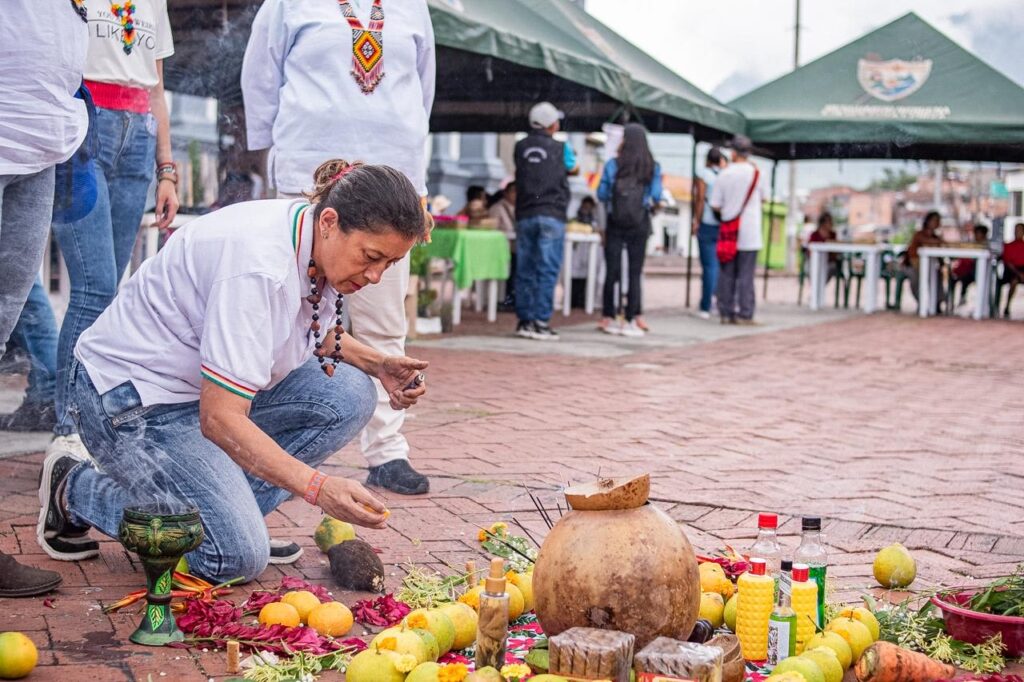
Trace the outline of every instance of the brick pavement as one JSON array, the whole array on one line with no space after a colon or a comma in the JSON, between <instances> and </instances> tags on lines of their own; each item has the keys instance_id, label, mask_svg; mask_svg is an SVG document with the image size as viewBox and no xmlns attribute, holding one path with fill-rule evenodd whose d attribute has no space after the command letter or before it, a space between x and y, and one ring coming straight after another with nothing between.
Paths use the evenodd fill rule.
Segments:
<instances>
[{"instance_id":1,"label":"brick pavement","mask_svg":"<svg viewBox=\"0 0 1024 682\"><path fill-rule=\"evenodd\" d=\"M1002 573L1024 559L1024 509L1019 494L1024 476L1021 423L1024 339L1018 324L880 315L696 344L683 348L642 348L628 356L602 359L414 347L415 353L431 361L431 401L411 414L406 428L419 466L433 477L433 493L420 498L393 499L389 530L364 534L383 554L393 587L401 578L401 564L411 561L444 570L477 555L476 527L500 519L521 521L539 538L545 530L522 484L528 484L554 510L560 485L601 475L651 471L655 501L684 526L695 547L708 552L727 543L741 548L753 538L757 510L770 509L783 514L782 533L793 547L801 514L823 514L841 594L851 598L868 585L872 555L883 545L900 540L914 552L920 567L919 585L964 583ZM115 542L105 542L99 560L61 565L41 555L34 538L36 478L41 455L31 454L0 460L0 550L19 554L24 562L61 571L66 580L50 609L40 599L0 601L0 630L22 629L41 646L40 666L30 679L155 680L200 680L225 674L220 652L146 649L125 644L139 613L101 614L98 606L142 585L141 573ZM267 518L273 535L298 540L308 549L295 567L268 569L255 586L274 586L286 572L328 585L326 562L310 538L319 513L293 500ZM350 447L328 465L330 473L358 475L362 457ZM348 603L363 595L343 594Z\"/></svg>"}]
</instances>

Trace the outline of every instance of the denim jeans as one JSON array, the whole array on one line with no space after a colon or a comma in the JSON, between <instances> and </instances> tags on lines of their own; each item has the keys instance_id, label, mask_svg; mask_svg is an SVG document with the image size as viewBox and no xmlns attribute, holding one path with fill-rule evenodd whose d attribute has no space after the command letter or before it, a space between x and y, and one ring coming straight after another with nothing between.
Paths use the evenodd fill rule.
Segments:
<instances>
[{"instance_id":1,"label":"denim jeans","mask_svg":"<svg viewBox=\"0 0 1024 682\"><path fill-rule=\"evenodd\" d=\"M718 240L719 226L702 222L698 229L697 236L702 274L702 286L700 304L700 310L704 312L711 312L712 298L716 291L719 272L719 263L716 252Z\"/></svg>"},{"instance_id":2,"label":"denim jeans","mask_svg":"<svg viewBox=\"0 0 1024 682\"><path fill-rule=\"evenodd\" d=\"M155 125L152 115L97 108L95 126L97 143L96 172L96 200L91 212L72 222L54 222L53 229L67 267L71 287L68 308L61 327L58 346L58 365L56 404L58 423L54 430L58 436L75 432L74 424L67 413L71 363L75 344L80 336L99 316L113 300L118 284L130 261L155 168Z\"/></svg>"},{"instance_id":3,"label":"denim jeans","mask_svg":"<svg viewBox=\"0 0 1024 682\"><path fill-rule=\"evenodd\" d=\"M43 257L53 203L54 171L52 167L36 173L19 175L0 175L0 262L2 269L0 280L0 357L3 352L24 306Z\"/></svg>"},{"instance_id":4,"label":"denim jeans","mask_svg":"<svg viewBox=\"0 0 1024 682\"><path fill-rule=\"evenodd\" d=\"M70 412L76 417L82 439L100 469L83 463L73 470L68 479L67 500L74 522L87 524L116 539L124 507L143 504L191 505L200 511L205 534L204 542L187 557L193 572L215 583L237 577L253 580L267 567L270 538L263 518L290 497L290 493L248 473L200 431L198 402L144 407L130 381L100 395L79 362L73 362ZM249 418L292 457L315 468L357 436L370 419L376 406L376 391L370 377L349 365L340 365L332 378L328 378L313 358L273 388L255 395Z\"/></svg>"},{"instance_id":5,"label":"denim jeans","mask_svg":"<svg viewBox=\"0 0 1024 682\"><path fill-rule=\"evenodd\" d=\"M566 222L550 216L533 216L517 221L517 232L516 245L517 259L515 289L517 315L520 320L547 322L552 316L555 288L562 265Z\"/></svg>"},{"instance_id":6,"label":"denim jeans","mask_svg":"<svg viewBox=\"0 0 1024 682\"><path fill-rule=\"evenodd\" d=\"M58 334L55 318L45 288L38 277L33 285L19 319L11 335L10 341L24 350L29 357L30 367L26 392L24 402L38 404L54 402L56 381L56 355Z\"/></svg>"}]
</instances>

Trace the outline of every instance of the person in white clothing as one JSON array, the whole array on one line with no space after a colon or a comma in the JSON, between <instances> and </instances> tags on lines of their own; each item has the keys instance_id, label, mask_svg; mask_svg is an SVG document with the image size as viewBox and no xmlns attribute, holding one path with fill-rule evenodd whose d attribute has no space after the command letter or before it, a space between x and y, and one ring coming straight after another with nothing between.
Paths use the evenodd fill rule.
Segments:
<instances>
[{"instance_id":1,"label":"person in white clothing","mask_svg":"<svg viewBox=\"0 0 1024 682\"><path fill-rule=\"evenodd\" d=\"M74 7L65 0L6 0L3 4L4 19L0 24L0 262L3 274L0 278L0 357L19 318L42 261L53 206L55 166L69 159L85 138L88 122L86 104L75 96L81 82L87 51L87 28ZM60 574L17 563L14 558L0 551L0 598L37 596L56 588L62 581Z\"/></svg>"},{"instance_id":2,"label":"person in white clothing","mask_svg":"<svg viewBox=\"0 0 1024 682\"><path fill-rule=\"evenodd\" d=\"M82 438L96 462L83 462L57 451L44 460L37 537L45 553L58 560L78 560L66 540L95 528L115 539L124 508L157 506L173 514L194 507L200 515L206 539L187 556L192 571L215 583L236 578L256 579L270 561L270 541L263 517L295 494L335 518L371 528L384 528L387 517L385 504L356 481L326 474L317 468L361 431L377 406L372 376L383 384L392 408L405 409L416 403L426 390L421 373L428 363L401 356L387 356L354 340L339 324L343 298L377 283L425 235L429 222L412 183L394 168L332 160L318 167L311 199L244 202L207 214L176 232L156 256L146 261L76 346L71 401Z\"/></svg>"},{"instance_id":3,"label":"person in white clothing","mask_svg":"<svg viewBox=\"0 0 1024 682\"><path fill-rule=\"evenodd\" d=\"M737 135L731 143L733 163L719 174L710 194L709 203L716 217L724 227L726 222L740 218L735 244L735 257L721 264L717 294L720 315L723 324L735 323L747 325L753 324L756 304L754 281L758 253L762 247L762 202L764 195L760 185L759 172L749 158L753 145L748 137ZM719 241L725 238L724 228Z\"/></svg>"},{"instance_id":4,"label":"person in white clothing","mask_svg":"<svg viewBox=\"0 0 1024 682\"><path fill-rule=\"evenodd\" d=\"M294 196L301 192L312 169L329 157L341 157L391 166L404 173L422 197L426 197L426 143L435 85L434 37L426 0L265 0L254 20L241 72L249 150L268 150L268 179L278 196ZM380 285L346 299L352 336L383 353L403 354L407 328L404 303L409 281L408 259L388 271ZM378 407L360 442L370 469L367 483L402 494L427 493L430 481L409 465L409 445L401 431L405 413L391 409L386 395L378 383Z\"/></svg>"}]
</instances>

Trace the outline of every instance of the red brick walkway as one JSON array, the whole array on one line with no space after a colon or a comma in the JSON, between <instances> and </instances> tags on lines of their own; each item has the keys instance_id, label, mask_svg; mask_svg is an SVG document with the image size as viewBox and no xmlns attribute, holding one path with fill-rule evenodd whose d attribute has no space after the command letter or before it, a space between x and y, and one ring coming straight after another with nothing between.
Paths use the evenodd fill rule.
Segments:
<instances>
[{"instance_id":1,"label":"red brick walkway","mask_svg":"<svg viewBox=\"0 0 1024 682\"><path fill-rule=\"evenodd\" d=\"M392 500L391 529L364 535L380 549L397 585L403 562L457 567L478 554L475 539L478 526L515 518L542 537L544 528L522 484L529 484L554 509L559 485L603 475L649 470L657 503L683 524L696 548L709 551L728 543L741 548L751 541L758 509L784 514L783 534L795 536L800 514L823 514L839 587L849 597L868 585L873 552L894 540L908 545L919 561L919 585L961 583L1002 573L1024 560L1024 507L1021 503L1024 395L1024 337L1018 324L882 315L605 360L420 349L415 353L430 360L431 400L406 422L416 464L432 476L433 492L422 498ZM42 556L34 538L36 480L41 454L0 461L0 549L17 554L28 563L61 571L66 580L50 609L40 599L0 601L0 630L23 630L39 644L42 658L32 680L160 680L201 680L225 674L222 653L145 649L125 644L139 614L101 615L99 606L141 586L142 576L116 543L105 542L100 560L62 565ZM328 584L326 561L310 540L319 512L293 500L267 519L273 535L298 540L308 551L289 573ZM334 474L355 474L362 458L350 448L327 468ZM258 582L275 587L284 572L270 567Z\"/></svg>"}]
</instances>

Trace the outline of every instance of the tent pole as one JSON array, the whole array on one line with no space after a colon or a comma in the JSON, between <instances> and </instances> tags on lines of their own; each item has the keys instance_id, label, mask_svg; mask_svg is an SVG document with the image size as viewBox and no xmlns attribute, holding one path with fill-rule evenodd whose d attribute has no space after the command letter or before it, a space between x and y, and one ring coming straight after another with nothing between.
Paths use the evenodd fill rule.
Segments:
<instances>
[{"instance_id":1,"label":"tent pole","mask_svg":"<svg viewBox=\"0 0 1024 682\"><path fill-rule=\"evenodd\" d=\"M694 127L690 126L690 131L692 142L691 167L691 191L690 208L691 226L683 226L683 230L686 235L687 245L686 283L685 306L689 310L691 303L691 283L693 252L693 241L692 224L695 217L695 212L696 204L695 197L696 182L697 144Z\"/></svg>"},{"instance_id":2,"label":"tent pole","mask_svg":"<svg viewBox=\"0 0 1024 682\"><path fill-rule=\"evenodd\" d=\"M774 207L776 192L776 174L778 162L776 158L773 162L771 177L771 190L769 208L769 221L768 240L766 252L763 285L763 292L762 296L763 300L767 300L768 281L771 251L774 232L774 226L775 220L774 211Z\"/></svg>"}]
</instances>

